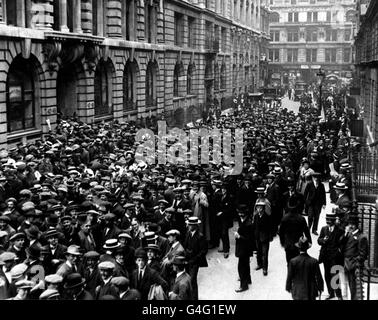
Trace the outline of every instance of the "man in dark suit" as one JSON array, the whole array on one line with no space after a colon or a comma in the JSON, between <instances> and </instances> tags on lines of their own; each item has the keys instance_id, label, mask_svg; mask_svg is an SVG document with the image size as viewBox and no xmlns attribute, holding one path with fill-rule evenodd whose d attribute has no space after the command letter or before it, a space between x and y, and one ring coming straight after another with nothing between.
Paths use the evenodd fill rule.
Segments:
<instances>
[{"instance_id":1,"label":"man in dark suit","mask_svg":"<svg viewBox=\"0 0 378 320\"><path fill-rule=\"evenodd\" d=\"M286 291L291 292L293 300L316 300L316 297L323 291L324 285L323 280L319 266L318 260L308 255L307 250L309 247L308 239L302 236L296 245L299 248L300 254L296 257L290 260L288 268L288 272L286 284Z\"/></svg>"},{"instance_id":2,"label":"man in dark suit","mask_svg":"<svg viewBox=\"0 0 378 320\"><path fill-rule=\"evenodd\" d=\"M100 300L103 296L110 295L116 297L114 298L118 298L118 291L117 289L111 281L112 279L115 267L114 263L113 263L109 261L104 261L100 263L99 262L98 268L99 268L102 279L102 283L96 288L96 300Z\"/></svg>"},{"instance_id":3,"label":"man in dark suit","mask_svg":"<svg viewBox=\"0 0 378 320\"><path fill-rule=\"evenodd\" d=\"M52 266L54 267L54 271L61 264L66 260L65 255L67 248L67 247L59 243L58 242L58 238L59 234L57 230L56 229L52 229L44 233L44 236L48 243L49 243L48 247L51 258Z\"/></svg>"},{"instance_id":4,"label":"man in dark suit","mask_svg":"<svg viewBox=\"0 0 378 320\"><path fill-rule=\"evenodd\" d=\"M271 230L271 216L266 213L265 208L265 201L257 201L256 204L256 210L254 213L253 220L254 236L256 241L257 253L257 263L258 265L256 270L264 269L262 270L265 277L268 273L268 262L269 248L270 242L272 238Z\"/></svg>"},{"instance_id":5,"label":"man in dark suit","mask_svg":"<svg viewBox=\"0 0 378 320\"><path fill-rule=\"evenodd\" d=\"M302 213L304 209L304 200L303 195L296 191L295 188L295 182L294 180L290 178L290 180L288 177L288 181L287 183L288 187L288 191L287 191L283 194L283 198L284 212L287 213L288 211L288 205L290 200L292 204L293 203L296 202L298 207L297 206L298 213Z\"/></svg>"},{"instance_id":6,"label":"man in dark suit","mask_svg":"<svg viewBox=\"0 0 378 320\"><path fill-rule=\"evenodd\" d=\"M173 268L176 273L176 278L172 288L168 295L170 300L192 300L192 294L193 296L191 281L189 274L185 272L185 268L186 262L185 257L178 256L173 259Z\"/></svg>"},{"instance_id":7,"label":"man in dark suit","mask_svg":"<svg viewBox=\"0 0 378 320\"><path fill-rule=\"evenodd\" d=\"M308 183L306 187L304 192L305 206L305 210L308 215L308 226L310 230L312 226L312 234L318 235L317 231L319 218L322 208L324 209L326 205L326 196L324 184L320 180L321 173L313 173L312 177L312 181Z\"/></svg>"},{"instance_id":8,"label":"man in dark suit","mask_svg":"<svg viewBox=\"0 0 378 320\"><path fill-rule=\"evenodd\" d=\"M266 197L269 201L271 205L272 232L272 235L276 235L278 228L278 226L282 218L282 207L281 203L282 193L281 193L279 185L275 182L275 175L271 173L270 173L265 177L267 178L266 193Z\"/></svg>"},{"instance_id":9,"label":"man in dark suit","mask_svg":"<svg viewBox=\"0 0 378 320\"><path fill-rule=\"evenodd\" d=\"M364 263L367 258L368 254L368 240L366 236L359 229L359 220L357 216L350 216L348 221L348 225L345 230L345 236L343 240L344 269L347 278L350 291L351 295L351 300L357 300L357 281L356 273L359 268L360 273L364 267Z\"/></svg>"},{"instance_id":10,"label":"man in dark suit","mask_svg":"<svg viewBox=\"0 0 378 320\"><path fill-rule=\"evenodd\" d=\"M350 212L352 203L347 193L348 189L348 187L342 182L337 182L334 187L334 188L336 195L335 204L337 207L337 213L339 221L339 225L344 229L346 226L348 222L348 213Z\"/></svg>"},{"instance_id":11,"label":"man in dark suit","mask_svg":"<svg viewBox=\"0 0 378 320\"><path fill-rule=\"evenodd\" d=\"M147 300L148 296L151 286L155 284L161 286L165 292L168 290L168 285L166 281L160 276L158 272L154 270L147 265L147 255L146 251L142 249L138 249L135 253L135 256L137 268L132 272L130 282L130 287L139 291L141 295L141 300Z\"/></svg>"},{"instance_id":12,"label":"man in dark suit","mask_svg":"<svg viewBox=\"0 0 378 320\"><path fill-rule=\"evenodd\" d=\"M184 210L191 209L192 205L190 200L183 197L183 193L185 189L185 188L182 187L178 188L173 189L173 190L175 194L175 198L173 201L171 209L172 208L176 210L173 212L174 228L180 231L181 235L181 240L183 240L185 236L186 232L186 227L185 223ZM168 231L171 229L167 230Z\"/></svg>"},{"instance_id":13,"label":"man in dark suit","mask_svg":"<svg viewBox=\"0 0 378 320\"><path fill-rule=\"evenodd\" d=\"M114 224L116 217L113 213L107 213L104 217L105 222L105 226L103 236L103 242L110 239L117 239L118 236L121 232L121 230Z\"/></svg>"},{"instance_id":14,"label":"man in dark suit","mask_svg":"<svg viewBox=\"0 0 378 320\"><path fill-rule=\"evenodd\" d=\"M234 214L233 212L234 208L233 201L230 194L229 195L228 189L229 185L227 183L223 183L221 189L221 194L219 199L217 199L218 203L216 215L217 220L218 235L222 241L223 249L218 251L224 253L224 258L228 258L230 249L229 230L232 227Z\"/></svg>"},{"instance_id":15,"label":"man in dark suit","mask_svg":"<svg viewBox=\"0 0 378 320\"><path fill-rule=\"evenodd\" d=\"M298 202L294 200L292 204L289 200L288 209L288 213L282 218L279 230L280 243L284 248L286 253L286 257L287 263L293 258L299 254L299 251L295 244L303 234L309 239L309 244L311 247L311 235L305 219L303 216L298 213Z\"/></svg>"},{"instance_id":16,"label":"man in dark suit","mask_svg":"<svg viewBox=\"0 0 378 320\"><path fill-rule=\"evenodd\" d=\"M332 273L332 268L342 264L341 244L344 234L343 230L339 226L335 224L336 218L336 214L326 214L326 221L327 225L322 228L318 239L318 243L321 247L319 257L319 263L323 263L324 267L324 272L325 280L329 294L329 296L325 299L332 299L336 295L339 300L342 300L342 294L340 288L332 288L331 281L333 277L334 271ZM339 277L339 274L336 275Z\"/></svg>"},{"instance_id":17,"label":"man in dark suit","mask_svg":"<svg viewBox=\"0 0 378 320\"><path fill-rule=\"evenodd\" d=\"M125 277L121 276L117 277L113 277L111 281L113 285L115 285L117 288L119 292L119 299L122 300L140 300L141 296L139 292L135 289L130 289L129 285L130 283L129 279Z\"/></svg>"},{"instance_id":18,"label":"man in dark suit","mask_svg":"<svg viewBox=\"0 0 378 320\"><path fill-rule=\"evenodd\" d=\"M83 279L79 273L71 273L71 274L67 276L64 287L64 296L66 299L73 300L94 300L93 296L86 290L84 289L85 283L85 279Z\"/></svg>"},{"instance_id":19,"label":"man in dark suit","mask_svg":"<svg viewBox=\"0 0 378 320\"><path fill-rule=\"evenodd\" d=\"M252 283L251 279L250 270L250 257L253 256L254 245L253 232L253 228L251 219L247 216L248 208L246 205L239 205L238 209L237 209L240 220L239 223L239 227L235 235L236 242L235 247L235 256L239 258L238 265L238 270L240 281L240 288L235 290L237 292L242 292L248 290L248 285Z\"/></svg>"},{"instance_id":20,"label":"man in dark suit","mask_svg":"<svg viewBox=\"0 0 378 320\"><path fill-rule=\"evenodd\" d=\"M188 225L189 229L186 235L183 245L185 249L185 254L188 261L187 269L189 274L191 278L193 291L193 300L198 300L198 289L197 278L199 267L208 267L206 256L208 249L208 245L206 240L203 234L199 230L199 225L201 222L197 217L193 216L188 218Z\"/></svg>"}]
</instances>

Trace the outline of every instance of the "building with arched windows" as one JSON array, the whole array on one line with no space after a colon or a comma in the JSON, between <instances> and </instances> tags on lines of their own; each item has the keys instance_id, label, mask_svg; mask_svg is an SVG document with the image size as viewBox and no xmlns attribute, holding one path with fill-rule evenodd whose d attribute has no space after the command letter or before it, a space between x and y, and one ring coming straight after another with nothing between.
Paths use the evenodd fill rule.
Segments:
<instances>
[{"instance_id":1,"label":"building with arched windows","mask_svg":"<svg viewBox=\"0 0 378 320\"><path fill-rule=\"evenodd\" d=\"M224 109L231 104L233 94L240 94L258 90L259 85L261 52L266 52L265 43L268 39L268 12L263 5L264 0L195 0L189 1L155 0L0 0L0 71L1 75L0 98L0 142L2 146L24 143L38 139L61 119L71 118L88 123L116 120L121 122L138 119L145 123L153 117L166 119L170 126L184 124L202 117L215 102ZM234 80L232 67L235 63L238 77Z\"/></svg>"},{"instance_id":2,"label":"building with arched windows","mask_svg":"<svg viewBox=\"0 0 378 320\"><path fill-rule=\"evenodd\" d=\"M271 83L276 83L285 86L293 85L296 80L311 82L316 81L316 74L320 67L326 70L327 76L342 79L351 79L352 75L351 68L353 61L352 45L354 34L356 14L355 5L356 0L269 0L270 16L270 41L268 58L269 66L269 78Z\"/></svg>"}]
</instances>

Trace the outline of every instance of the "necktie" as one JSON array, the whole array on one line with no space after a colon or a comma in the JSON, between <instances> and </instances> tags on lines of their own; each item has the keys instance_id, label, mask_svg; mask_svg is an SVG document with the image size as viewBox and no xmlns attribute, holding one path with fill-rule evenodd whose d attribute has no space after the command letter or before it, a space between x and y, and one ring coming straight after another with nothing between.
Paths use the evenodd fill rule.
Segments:
<instances>
[{"instance_id":1,"label":"necktie","mask_svg":"<svg viewBox=\"0 0 378 320\"><path fill-rule=\"evenodd\" d=\"M140 270L139 272L138 281L139 286L140 285L143 275L142 270Z\"/></svg>"}]
</instances>

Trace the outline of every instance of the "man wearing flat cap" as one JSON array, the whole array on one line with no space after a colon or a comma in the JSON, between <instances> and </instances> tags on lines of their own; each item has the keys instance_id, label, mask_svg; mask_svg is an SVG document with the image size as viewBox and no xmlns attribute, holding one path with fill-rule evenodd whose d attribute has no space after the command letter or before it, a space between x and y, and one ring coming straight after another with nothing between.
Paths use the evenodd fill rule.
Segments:
<instances>
[{"instance_id":1,"label":"man wearing flat cap","mask_svg":"<svg viewBox=\"0 0 378 320\"><path fill-rule=\"evenodd\" d=\"M50 229L44 233L44 237L48 243L48 249L51 259L52 264L56 270L57 267L64 262L66 258L65 255L67 248L65 245L59 243L59 232L55 229Z\"/></svg>"},{"instance_id":2,"label":"man wearing flat cap","mask_svg":"<svg viewBox=\"0 0 378 320\"><path fill-rule=\"evenodd\" d=\"M114 263L110 261L104 261L100 263L99 263L98 267L101 275L102 281L100 285L96 288L96 300L100 300L103 296L108 295L115 296L113 297L118 298L118 291L114 284L110 281L112 280L115 267Z\"/></svg>"},{"instance_id":3,"label":"man wearing flat cap","mask_svg":"<svg viewBox=\"0 0 378 320\"><path fill-rule=\"evenodd\" d=\"M141 296L139 292L135 289L131 289L129 286L130 282L128 278L120 276L118 277L113 277L111 281L117 288L119 291L119 299L122 300L140 300Z\"/></svg>"},{"instance_id":4,"label":"man wearing flat cap","mask_svg":"<svg viewBox=\"0 0 378 320\"><path fill-rule=\"evenodd\" d=\"M9 238L10 245L8 251L16 254L17 258L16 258L18 262L22 262L26 259L25 244L26 236L23 232L18 232L13 235L13 236Z\"/></svg>"},{"instance_id":5,"label":"man wearing flat cap","mask_svg":"<svg viewBox=\"0 0 378 320\"><path fill-rule=\"evenodd\" d=\"M327 300L337 297L340 300L342 300L342 295L341 288L333 288L331 282L335 275L331 271L334 266L343 265L342 247L342 243L344 232L336 222L336 213L326 213L326 226L322 227L318 240L318 243L321 247L318 261L324 265L324 275L327 288L329 295L326 299ZM337 278L336 283L340 284L339 273L337 273L336 276Z\"/></svg>"}]
</instances>

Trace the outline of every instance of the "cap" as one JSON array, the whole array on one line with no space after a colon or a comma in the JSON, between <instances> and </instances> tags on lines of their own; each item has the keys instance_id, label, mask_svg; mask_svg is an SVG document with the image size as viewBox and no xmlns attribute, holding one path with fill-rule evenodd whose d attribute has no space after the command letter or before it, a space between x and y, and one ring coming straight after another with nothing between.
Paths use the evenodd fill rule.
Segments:
<instances>
[{"instance_id":1,"label":"cap","mask_svg":"<svg viewBox=\"0 0 378 320\"><path fill-rule=\"evenodd\" d=\"M104 261L100 263L99 262L98 268L100 269L107 270L114 269L115 267L114 263L110 261Z\"/></svg>"}]
</instances>

